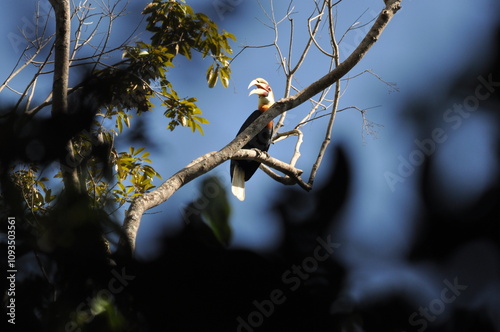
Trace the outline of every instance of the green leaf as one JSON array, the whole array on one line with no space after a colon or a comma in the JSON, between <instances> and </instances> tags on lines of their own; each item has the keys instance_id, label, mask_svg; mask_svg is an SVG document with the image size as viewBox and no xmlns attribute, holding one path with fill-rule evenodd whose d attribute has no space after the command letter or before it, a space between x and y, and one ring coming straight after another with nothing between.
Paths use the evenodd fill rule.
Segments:
<instances>
[{"instance_id":1,"label":"green leaf","mask_svg":"<svg viewBox=\"0 0 500 332\"><path fill-rule=\"evenodd\" d=\"M195 116L193 117L195 120L196 121L203 124L209 124L210 122L206 119L202 117L198 116Z\"/></svg>"},{"instance_id":2,"label":"green leaf","mask_svg":"<svg viewBox=\"0 0 500 332\"><path fill-rule=\"evenodd\" d=\"M225 77L221 77L221 82L224 88L228 88L229 84L229 79Z\"/></svg>"},{"instance_id":3,"label":"green leaf","mask_svg":"<svg viewBox=\"0 0 500 332\"><path fill-rule=\"evenodd\" d=\"M116 125L118 129L118 132L121 133L123 129L122 118L121 116L118 116L116 120Z\"/></svg>"},{"instance_id":4,"label":"green leaf","mask_svg":"<svg viewBox=\"0 0 500 332\"><path fill-rule=\"evenodd\" d=\"M201 135L204 135L204 131L202 127L198 123L194 123L194 127L193 132L197 130L199 131Z\"/></svg>"},{"instance_id":5,"label":"green leaf","mask_svg":"<svg viewBox=\"0 0 500 332\"><path fill-rule=\"evenodd\" d=\"M51 195L51 189L49 189L45 191L45 201L48 203L52 201L55 196Z\"/></svg>"},{"instance_id":6,"label":"green leaf","mask_svg":"<svg viewBox=\"0 0 500 332\"><path fill-rule=\"evenodd\" d=\"M236 41L236 39L235 35L224 30L223 31L223 36L227 38L229 38L234 41Z\"/></svg>"},{"instance_id":7,"label":"green leaf","mask_svg":"<svg viewBox=\"0 0 500 332\"><path fill-rule=\"evenodd\" d=\"M209 88L213 88L216 84L218 79L218 75L219 67L217 66L214 70L212 67L212 71L211 71L209 76L207 76L208 86Z\"/></svg>"},{"instance_id":8,"label":"green leaf","mask_svg":"<svg viewBox=\"0 0 500 332\"><path fill-rule=\"evenodd\" d=\"M145 147L140 147L142 148L137 149L133 155L137 155L145 149Z\"/></svg>"}]
</instances>

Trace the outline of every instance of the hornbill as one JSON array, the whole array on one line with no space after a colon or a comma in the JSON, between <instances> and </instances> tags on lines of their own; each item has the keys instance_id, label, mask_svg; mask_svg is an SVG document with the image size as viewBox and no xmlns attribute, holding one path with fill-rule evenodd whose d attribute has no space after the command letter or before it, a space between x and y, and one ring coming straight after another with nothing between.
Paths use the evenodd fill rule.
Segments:
<instances>
[{"instance_id":1,"label":"hornbill","mask_svg":"<svg viewBox=\"0 0 500 332\"><path fill-rule=\"evenodd\" d=\"M239 200L243 201L245 198L245 181L249 180L259 167L260 162L248 160L231 160L230 169L232 184L232 192ZM237 135L241 133L246 128L264 112L274 104L274 95L270 86L267 81L261 78L256 78L249 84L248 89L255 84L256 88L249 92L249 96L256 93L258 96L258 109L251 114L246 120L238 132ZM271 121L255 136L245 145L241 148L246 149L258 149L262 151L268 151L271 141L273 130L273 121Z\"/></svg>"}]
</instances>

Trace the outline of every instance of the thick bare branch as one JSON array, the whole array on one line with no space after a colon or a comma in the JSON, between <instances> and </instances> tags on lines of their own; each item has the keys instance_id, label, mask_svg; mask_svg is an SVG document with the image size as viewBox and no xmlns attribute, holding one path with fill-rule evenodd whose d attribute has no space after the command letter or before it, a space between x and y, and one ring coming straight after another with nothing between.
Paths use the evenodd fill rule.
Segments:
<instances>
[{"instance_id":1,"label":"thick bare branch","mask_svg":"<svg viewBox=\"0 0 500 332\"><path fill-rule=\"evenodd\" d=\"M68 100L67 96L69 76L70 35L71 30L70 4L69 0L49 0L55 11L56 27L56 33L54 51L54 69L52 99L52 116L59 116L68 112ZM67 154L66 158L61 158L61 167L65 188L71 192L78 192L80 187L77 169L74 165L70 165L67 161L75 160L74 155L74 151L72 142L68 141L66 146Z\"/></svg>"},{"instance_id":2,"label":"thick bare branch","mask_svg":"<svg viewBox=\"0 0 500 332\"><path fill-rule=\"evenodd\" d=\"M136 235L144 212L164 202L176 191L185 184L199 176L206 173L236 155L241 148L253 137L271 120L283 113L298 106L338 81L352 69L359 62L378 39L389 22L400 8L401 0L387 0L386 5L363 40L347 59L334 69L296 94L278 101L225 147L218 151L200 157L197 162L192 163L176 173L156 189L135 199L126 213L124 228L125 240L134 251Z\"/></svg>"},{"instance_id":3,"label":"thick bare branch","mask_svg":"<svg viewBox=\"0 0 500 332\"><path fill-rule=\"evenodd\" d=\"M67 112L67 94L69 75L70 36L71 30L70 7L69 0L50 0L55 12L56 26L56 35L54 53L54 67L53 90L53 96L52 115L58 115Z\"/></svg>"}]
</instances>

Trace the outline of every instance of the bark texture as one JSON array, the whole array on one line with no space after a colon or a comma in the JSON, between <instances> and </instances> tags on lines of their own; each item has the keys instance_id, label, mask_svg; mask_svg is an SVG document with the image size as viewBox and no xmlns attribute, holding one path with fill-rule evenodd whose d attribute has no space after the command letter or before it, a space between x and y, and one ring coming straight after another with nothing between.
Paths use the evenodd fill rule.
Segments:
<instances>
[{"instance_id":1,"label":"bark texture","mask_svg":"<svg viewBox=\"0 0 500 332\"><path fill-rule=\"evenodd\" d=\"M52 116L57 117L68 113L68 89L70 56L70 41L71 27L70 4L69 0L49 0L54 9L56 22L56 32L54 48L54 73L52 95ZM75 161L74 149L71 141L69 140L66 145L66 154L60 161L64 184L67 191L71 193L78 192L81 188Z\"/></svg>"}]
</instances>

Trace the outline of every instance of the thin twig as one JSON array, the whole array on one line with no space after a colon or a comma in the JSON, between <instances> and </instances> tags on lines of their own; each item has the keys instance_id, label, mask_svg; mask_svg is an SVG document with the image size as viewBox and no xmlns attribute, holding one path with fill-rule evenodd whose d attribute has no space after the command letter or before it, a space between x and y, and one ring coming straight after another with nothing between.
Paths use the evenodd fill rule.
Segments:
<instances>
[{"instance_id":1,"label":"thin twig","mask_svg":"<svg viewBox=\"0 0 500 332\"><path fill-rule=\"evenodd\" d=\"M326 131L325 138L322 144L316 161L312 167L310 177L308 183L312 186L314 182L315 177L320 166L327 148L330 143L331 139L331 134L336 115L337 112L340 94L340 80L335 81L335 92L334 99L333 108ZM329 23L329 32L331 40L332 47L334 51L333 57L335 62L335 68L338 68L340 64L339 53L339 48L336 40L334 26L332 10L331 0L327 0L329 7L328 13Z\"/></svg>"},{"instance_id":2,"label":"thin twig","mask_svg":"<svg viewBox=\"0 0 500 332\"><path fill-rule=\"evenodd\" d=\"M297 62L293 68L290 68L290 65L288 67L288 71L284 70L286 78L285 89L285 93L284 97L286 98L290 95L290 91L292 87L292 82L294 75L302 65L308 54L314 38L320 26L321 19L325 6L325 1L321 9L318 7L315 8L319 11L318 20L317 20L311 36L307 42ZM284 124L286 117L286 111L280 117L276 125L275 126L274 131L277 132ZM293 39L293 35L291 34L290 38L290 42L289 50L290 48L290 53L288 57L290 64L292 56L291 52ZM309 19L309 23L314 14L314 11Z\"/></svg>"},{"instance_id":3,"label":"thin twig","mask_svg":"<svg viewBox=\"0 0 500 332\"><path fill-rule=\"evenodd\" d=\"M347 77L349 78L342 79L342 81L348 81L354 78L356 78L366 73L368 73L375 77L380 81L385 84L389 87L389 91L392 91L399 92L399 88L398 88L396 83L387 81L375 73L370 69L366 69L361 72L352 76Z\"/></svg>"}]
</instances>

